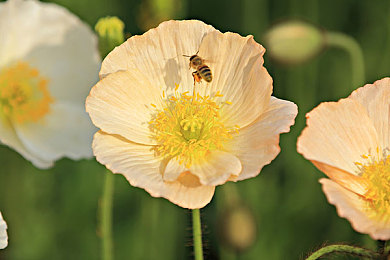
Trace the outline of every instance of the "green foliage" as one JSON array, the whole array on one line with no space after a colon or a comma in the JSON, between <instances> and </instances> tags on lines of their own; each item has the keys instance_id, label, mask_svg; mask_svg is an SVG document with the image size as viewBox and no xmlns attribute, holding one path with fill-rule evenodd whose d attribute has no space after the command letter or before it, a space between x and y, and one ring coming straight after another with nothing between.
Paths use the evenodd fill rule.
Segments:
<instances>
[{"instance_id":1,"label":"green foliage","mask_svg":"<svg viewBox=\"0 0 390 260\"><path fill-rule=\"evenodd\" d=\"M337 100L348 95L356 87L351 84L351 68L347 54L337 49L329 49L314 59L293 68L284 67L272 62L266 52L265 65L274 80L274 93L276 97L293 101L299 106L299 113L291 132L281 136L281 153L272 163L264 168L257 178L235 183L242 200L251 208L258 225L257 240L253 246L238 255L228 248L222 247L217 237L216 220L225 199L222 192L223 186L216 189L216 195L211 203L202 210L203 229L206 259L272 259L298 259L320 247L325 241L329 243L346 242L376 250L377 244L366 235L355 233L347 220L338 217L335 208L327 203L317 179L325 176L296 152L296 140L305 125L305 114L323 101ZM102 192L105 169L94 160L75 162L66 159L60 160L51 170L39 171L10 148L2 146L0 150L0 209L9 226L9 247L0 252L0 259L99 259L101 243L97 227L98 202ZM243 1L227 0L199 0L187 2L186 18L200 19L223 31L233 31L242 34L253 34L260 44L268 26L279 20L291 17L303 19L324 28L345 33L355 38L362 47L364 53L367 84L390 74L390 2L383 0L372 1L336 0L323 1L315 0L247 0ZM191 216L188 211L172 204L166 200L153 198L143 190L130 186L122 175L115 175L114 211L113 215L114 253L116 259L147 259L192 259L191 232ZM65 6L93 27L99 18L114 14L124 21L126 30L133 35L143 33L136 21L141 0L126 1L116 0L107 1L99 0L56 0L55 2Z\"/></svg>"}]
</instances>

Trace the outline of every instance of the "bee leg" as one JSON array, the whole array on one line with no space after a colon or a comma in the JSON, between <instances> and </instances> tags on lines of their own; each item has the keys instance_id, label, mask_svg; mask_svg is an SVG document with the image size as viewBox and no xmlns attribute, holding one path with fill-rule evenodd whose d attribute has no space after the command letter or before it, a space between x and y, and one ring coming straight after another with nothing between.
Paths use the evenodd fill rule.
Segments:
<instances>
[{"instance_id":1,"label":"bee leg","mask_svg":"<svg viewBox=\"0 0 390 260\"><path fill-rule=\"evenodd\" d=\"M202 78L200 77L202 76L200 76L198 71L194 71L193 73L192 71L192 75L194 80L194 87L196 83L196 82L200 82Z\"/></svg>"}]
</instances>

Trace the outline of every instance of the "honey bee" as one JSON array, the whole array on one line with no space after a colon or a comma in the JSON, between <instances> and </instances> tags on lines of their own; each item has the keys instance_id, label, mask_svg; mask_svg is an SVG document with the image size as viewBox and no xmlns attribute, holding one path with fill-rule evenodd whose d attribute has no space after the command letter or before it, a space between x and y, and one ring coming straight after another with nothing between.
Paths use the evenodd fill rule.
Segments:
<instances>
[{"instance_id":1,"label":"honey bee","mask_svg":"<svg viewBox=\"0 0 390 260\"><path fill-rule=\"evenodd\" d=\"M195 71L191 73L194 79L194 83L199 82L203 79L208 83L212 81L212 73L210 67L205 64L205 60L200 57L196 54L191 56L184 55L182 56L189 57L190 57L189 67L195 69Z\"/></svg>"}]
</instances>

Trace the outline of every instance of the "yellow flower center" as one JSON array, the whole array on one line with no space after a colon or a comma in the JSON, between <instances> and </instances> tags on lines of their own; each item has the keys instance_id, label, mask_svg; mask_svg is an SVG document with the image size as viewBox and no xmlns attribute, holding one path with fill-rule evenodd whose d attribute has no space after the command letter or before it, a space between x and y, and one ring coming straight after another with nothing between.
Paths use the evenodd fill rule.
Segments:
<instances>
[{"instance_id":1,"label":"yellow flower center","mask_svg":"<svg viewBox=\"0 0 390 260\"><path fill-rule=\"evenodd\" d=\"M232 132L238 130L235 128L228 128L221 122L219 111L223 104L227 104L227 102L220 102L218 106L216 99L223 96L218 93L212 97L207 96L203 97L198 94L195 97L186 95L188 93L181 93L166 99L166 106L163 110L157 111L154 117L149 123L153 133L153 137L158 143L155 149L157 154L165 158L171 158L176 157L180 164L185 164L187 168L193 163L202 158L210 151L217 149L222 149L225 142L232 138Z\"/></svg>"},{"instance_id":2,"label":"yellow flower center","mask_svg":"<svg viewBox=\"0 0 390 260\"><path fill-rule=\"evenodd\" d=\"M369 209L368 207L369 216L373 218L379 218L385 221L390 220L390 156L386 156L381 160L375 160L371 158L371 162L361 165L361 177L367 180L368 186L368 192L364 196L369 202ZM370 157L364 156L363 157L368 159Z\"/></svg>"},{"instance_id":3,"label":"yellow flower center","mask_svg":"<svg viewBox=\"0 0 390 260\"><path fill-rule=\"evenodd\" d=\"M27 63L20 62L12 66L0 70L0 115L20 123L28 121L37 121L48 113L50 104L53 100L47 89L48 80L40 75L38 70L30 67Z\"/></svg>"}]
</instances>

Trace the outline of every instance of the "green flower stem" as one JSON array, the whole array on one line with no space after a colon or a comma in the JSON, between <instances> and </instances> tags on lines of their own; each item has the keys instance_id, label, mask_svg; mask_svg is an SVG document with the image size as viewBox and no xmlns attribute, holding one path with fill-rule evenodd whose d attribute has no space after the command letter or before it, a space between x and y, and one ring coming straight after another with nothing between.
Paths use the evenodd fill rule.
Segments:
<instances>
[{"instance_id":1,"label":"green flower stem","mask_svg":"<svg viewBox=\"0 0 390 260\"><path fill-rule=\"evenodd\" d=\"M338 253L351 255L363 257L367 257L371 259L379 259L380 255L380 254L377 253L367 249L352 246L348 245L330 245L321 248L305 259L308 260L315 260L320 258L321 257L326 255Z\"/></svg>"},{"instance_id":2,"label":"green flower stem","mask_svg":"<svg viewBox=\"0 0 390 260\"><path fill-rule=\"evenodd\" d=\"M342 33L334 32L325 32L325 37L326 43L329 47L333 47L342 49L348 53L350 57L352 73L352 77L353 89L364 85L365 81L365 75L364 58L362 50L360 46L357 41L353 38L349 36Z\"/></svg>"},{"instance_id":3,"label":"green flower stem","mask_svg":"<svg viewBox=\"0 0 390 260\"><path fill-rule=\"evenodd\" d=\"M113 202L114 180L114 176L111 172L107 171L106 174L104 183L103 192L100 208L100 229L102 237L102 252L103 260L113 260L113 251L112 228L112 214Z\"/></svg>"},{"instance_id":4,"label":"green flower stem","mask_svg":"<svg viewBox=\"0 0 390 260\"><path fill-rule=\"evenodd\" d=\"M193 209L192 212L193 228L193 232L194 248L195 260L203 260L203 255L202 240L201 225L200 214L200 210L198 209Z\"/></svg>"}]
</instances>

